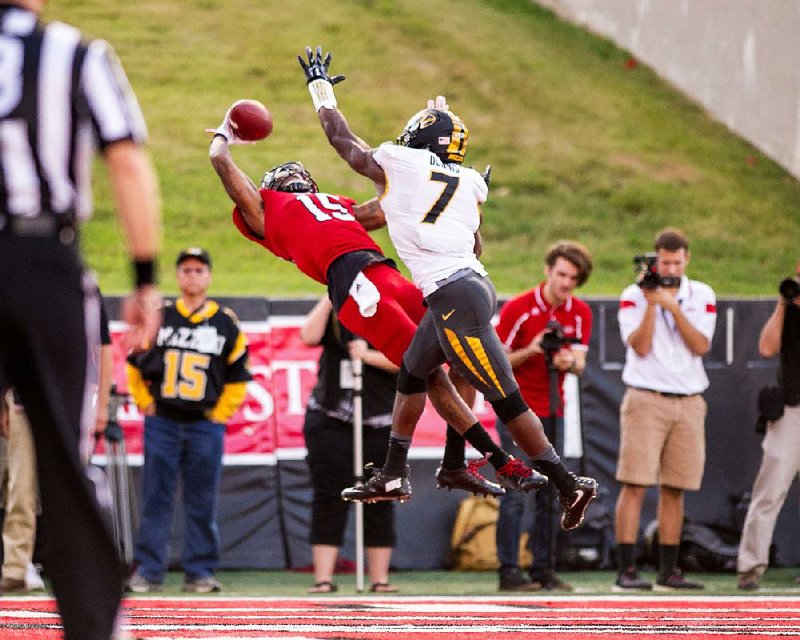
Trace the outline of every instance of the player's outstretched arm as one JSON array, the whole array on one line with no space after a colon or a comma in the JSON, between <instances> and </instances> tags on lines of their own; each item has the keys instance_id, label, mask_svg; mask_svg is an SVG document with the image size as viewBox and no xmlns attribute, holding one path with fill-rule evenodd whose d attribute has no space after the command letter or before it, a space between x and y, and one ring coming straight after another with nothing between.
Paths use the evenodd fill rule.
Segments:
<instances>
[{"instance_id":1,"label":"player's outstretched arm","mask_svg":"<svg viewBox=\"0 0 800 640\"><path fill-rule=\"evenodd\" d=\"M330 143L341 157L357 172L372 180L382 193L385 182L385 174L373 157L371 147L364 141L353 133L343 114L338 109L332 86L346 79L341 75L331 77L328 70L333 56L330 52L323 58L321 46L317 48L315 53L307 46L306 51L307 60L298 55L298 60L305 74L309 91L323 129Z\"/></svg>"},{"instance_id":2,"label":"player's outstretched arm","mask_svg":"<svg viewBox=\"0 0 800 640\"><path fill-rule=\"evenodd\" d=\"M379 192L382 193L386 181L385 174L382 168L374 159L371 147L352 132L342 113L337 109L323 109L318 110L318 117L329 142L343 159L358 173L372 180L378 187Z\"/></svg>"},{"instance_id":3,"label":"player's outstretched arm","mask_svg":"<svg viewBox=\"0 0 800 640\"><path fill-rule=\"evenodd\" d=\"M251 231L259 236L263 237L265 232L262 198L256 185L235 163L230 152L228 140L224 134L217 132L211 142L209 153L211 163L218 175L228 195L238 208Z\"/></svg>"}]
</instances>

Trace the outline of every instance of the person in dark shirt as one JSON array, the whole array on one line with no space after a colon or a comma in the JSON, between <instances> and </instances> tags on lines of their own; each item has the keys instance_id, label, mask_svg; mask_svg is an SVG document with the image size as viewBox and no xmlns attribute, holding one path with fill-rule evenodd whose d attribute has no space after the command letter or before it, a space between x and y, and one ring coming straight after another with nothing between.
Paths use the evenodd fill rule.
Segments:
<instances>
[{"instance_id":1,"label":"person in dark shirt","mask_svg":"<svg viewBox=\"0 0 800 640\"><path fill-rule=\"evenodd\" d=\"M309 589L309 593L329 593L337 590L333 576L339 549L342 545L350 505L341 499L341 491L352 483L353 475L354 403L352 386L352 360L363 361L362 424L364 463L376 465L385 457L388 445L398 368L365 341L354 336L338 322L329 299L324 296L309 314L301 330L301 338L307 346L322 345L317 382L308 401L304 427L308 463L314 489L310 535L314 564L315 584ZM394 525L394 505L389 501L364 506L364 527L366 554L372 592L394 592L398 590L389 581L389 564L396 537Z\"/></svg>"},{"instance_id":2,"label":"person in dark shirt","mask_svg":"<svg viewBox=\"0 0 800 640\"><path fill-rule=\"evenodd\" d=\"M181 252L175 262L180 295L175 302L165 305L163 324L153 345L148 350L130 355L127 366L129 390L144 416L144 474L141 518L134 556L137 569L127 584L136 593L161 591L168 564L168 548L176 483L180 474L182 480L186 527L183 567L185 575L184 591L198 593L218 592L223 587L213 578L219 556L219 536L217 522L217 500L221 475L225 424L244 401L247 383L251 378L247 365L248 345L234 312L206 297L211 280L211 258L206 250L191 247Z\"/></svg>"},{"instance_id":3,"label":"person in dark shirt","mask_svg":"<svg viewBox=\"0 0 800 640\"><path fill-rule=\"evenodd\" d=\"M769 564L769 550L777 518L792 483L800 472L800 294L800 260L796 266L796 278L785 281L773 312L764 325L759 338L759 352L764 358L780 357L779 380L781 384L783 411L779 418L768 421L764 438L762 463L753 485L752 495L741 537L737 562L738 579L737 588L751 591L759 589L759 582Z\"/></svg>"}]
</instances>

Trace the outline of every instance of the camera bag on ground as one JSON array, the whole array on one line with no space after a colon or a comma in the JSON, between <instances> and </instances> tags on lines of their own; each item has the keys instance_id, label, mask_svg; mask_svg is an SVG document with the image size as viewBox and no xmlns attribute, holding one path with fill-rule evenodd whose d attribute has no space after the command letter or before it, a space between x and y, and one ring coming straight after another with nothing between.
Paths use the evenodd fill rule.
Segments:
<instances>
[{"instance_id":1,"label":"camera bag on ground","mask_svg":"<svg viewBox=\"0 0 800 640\"><path fill-rule=\"evenodd\" d=\"M693 521L689 521L684 524L681 541L680 558L681 565L685 570L696 571L736 572L736 565L738 550L738 544L729 544L725 542L717 531L709 525Z\"/></svg>"},{"instance_id":2,"label":"camera bag on ground","mask_svg":"<svg viewBox=\"0 0 800 640\"><path fill-rule=\"evenodd\" d=\"M681 537L679 556L679 564L684 570L707 572L736 572L739 533L726 530L722 528L698 522L685 516ZM657 521L653 520L645 529L645 562L655 567L658 567L658 548L659 542Z\"/></svg>"},{"instance_id":3,"label":"camera bag on ground","mask_svg":"<svg viewBox=\"0 0 800 640\"><path fill-rule=\"evenodd\" d=\"M466 498L460 503L453 529L451 540L451 552L448 564L450 568L461 570L471 570L480 571L496 569L498 565L496 553L496 545L495 536L499 507L496 499L476 496L471 496Z\"/></svg>"},{"instance_id":4,"label":"camera bag on ground","mask_svg":"<svg viewBox=\"0 0 800 640\"><path fill-rule=\"evenodd\" d=\"M499 512L499 501L493 498L470 496L461 501L454 525L451 540L451 549L448 567L456 570L479 571L493 570L499 567L496 548L496 529ZM559 531L557 554L557 568L564 570L584 570L603 569L611 566L611 553L613 546L612 513L608 506L608 491L601 491L598 498L592 501L587 509L583 524L578 529L568 532ZM528 545L528 533L523 531L520 541L519 566L525 568L531 565L532 558Z\"/></svg>"},{"instance_id":5,"label":"camera bag on ground","mask_svg":"<svg viewBox=\"0 0 800 640\"><path fill-rule=\"evenodd\" d=\"M499 567L496 549L496 526L499 513L499 503L495 498L470 496L460 502L451 538L451 550L447 568L468 571L481 571L494 570ZM530 566L531 556L527 549L528 534L523 532L520 542L520 566Z\"/></svg>"}]
</instances>

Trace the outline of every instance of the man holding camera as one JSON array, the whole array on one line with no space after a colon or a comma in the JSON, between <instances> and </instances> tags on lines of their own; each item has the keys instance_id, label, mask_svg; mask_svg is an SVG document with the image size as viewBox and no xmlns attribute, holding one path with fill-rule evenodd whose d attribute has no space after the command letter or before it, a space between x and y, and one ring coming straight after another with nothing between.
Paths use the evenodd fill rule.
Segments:
<instances>
[{"instance_id":1,"label":"man holding camera","mask_svg":"<svg viewBox=\"0 0 800 640\"><path fill-rule=\"evenodd\" d=\"M564 442L563 425L563 384L567 371L579 375L584 371L593 316L587 303L573 296L574 289L584 284L592 271L591 253L580 243L560 240L547 250L544 269L545 280L536 287L509 300L501 308L497 332L505 347L523 398L544 423L547 435L559 455L563 455ZM518 567L519 545L525 496L519 492L507 492L501 498L496 537L498 559L500 563L499 587L501 591L527 591L539 588L550 590L572 590L571 586L555 575L554 543L558 534L558 520L554 516L554 496L548 487L535 493L535 517L528 542L534 555L529 578ZM524 456L515 443L507 427L498 420L497 427L502 446L514 456ZM557 389L555 412L551 410L550 387L552 371L556 371Z\"/></svg>"},{"instance_id":2,"label":"man holding camera","mask_svg":"<svg viewBox=\"0 0 800 640\"><path fill-rule=\"evenodd\" d=\"M701 589L703 584L685 579L677 565L684 513L684 490L699 490L704 470L706 402L701 395L709 385L701 358L709 350L716 323L716 301L714 291L707 285L684 276L690 257L688 239L678 229L664 229L656 235L655 255L638 259L640 274L637 284L626 287L621 297L618 318L621 336L627 350L622 379L627 387L620 409L620 445L616 478L622 485L616 506L615 529L618 548L619 570L616 585L618 589L652 589L652 583L639 577L636 565L635 545L639 530L641 509L648 487L659 484L658 522L660 567L656 583L656 589Z\"/></svg>"},{"instance_id":3,"label":"man holding camera","mask_svg":"<svg viewBox=\"0 0 800 640\"><path fill-rule=\"evenodd\" d=\"M762 329L759 340L759 354L767 359L780 354L780 364L778 376L781 397L774 413L768 416L767 428L762 446L764 454L760 468L752 489L752 498L747 514L740 543L737 566L739 590L758 590L760 579L768 567L769 549L778 515L793 481L800 471L800 261L796 267L796 278L785 279L780 286L780 293L774 310ZM760 407L762 413L769 413L769 407Z\"/></svg>"}]
</instances>

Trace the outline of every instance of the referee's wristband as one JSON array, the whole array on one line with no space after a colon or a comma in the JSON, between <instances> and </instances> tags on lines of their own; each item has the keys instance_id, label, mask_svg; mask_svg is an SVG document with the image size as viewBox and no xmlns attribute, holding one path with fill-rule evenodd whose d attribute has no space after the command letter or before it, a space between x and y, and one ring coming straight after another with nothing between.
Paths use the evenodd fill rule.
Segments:
<instances>
[{"instance_id":1,"label":"referee's wristband","mask_svg":"<svg viewBox=\"0 0 800 640\"><path fill-rule=\"evenodd\" d=\"M155 284L156 264L154 259L148 259L144 260L133 260L134 278L134 284L136 288L142 286Z\"/></svg>"}]
</instances>

